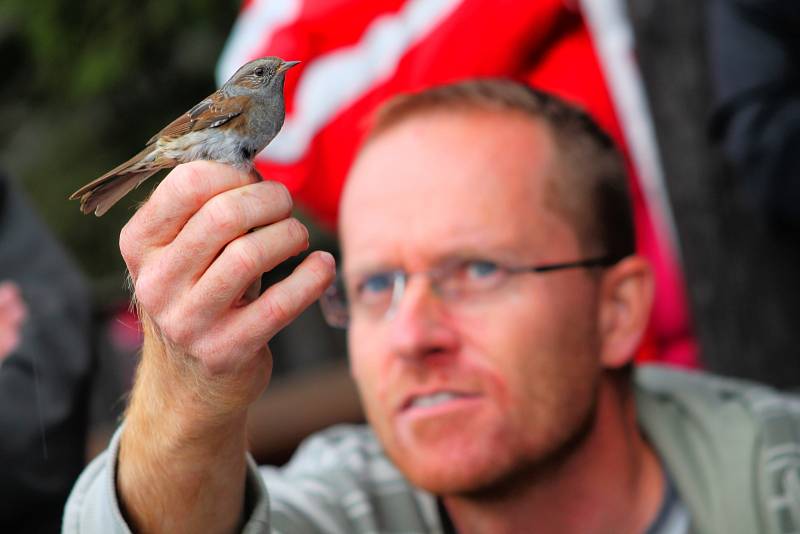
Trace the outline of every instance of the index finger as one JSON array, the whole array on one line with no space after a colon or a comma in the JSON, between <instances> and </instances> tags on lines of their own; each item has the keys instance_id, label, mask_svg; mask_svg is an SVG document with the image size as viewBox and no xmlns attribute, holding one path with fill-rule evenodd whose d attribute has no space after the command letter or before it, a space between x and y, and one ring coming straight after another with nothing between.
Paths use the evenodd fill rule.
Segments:
<instances>
[{"instance_id":1,"label":"index finger","mask_svg":"<svg viewBox=\"0 0 800 534\"><path fill-rule=\"evenodd\" d=\"M191 217L210 199L222 192L255 182L252 174L223 163L208 161L195 161L180 165L170 172L158 186L148 200L134 215L126 226L126 231L131 239L141 247L153 247L163 245L171 242Z\"/></svg>"}]
</instances>

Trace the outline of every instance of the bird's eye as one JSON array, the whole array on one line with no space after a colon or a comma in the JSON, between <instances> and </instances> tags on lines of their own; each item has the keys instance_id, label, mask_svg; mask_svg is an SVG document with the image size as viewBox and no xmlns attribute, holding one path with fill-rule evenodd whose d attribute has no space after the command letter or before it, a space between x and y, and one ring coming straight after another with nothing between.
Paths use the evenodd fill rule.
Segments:
<instances>
[{"instance_id":1,"label":"bird's eye","mask_svg":"<svg viewBox=\"0 0 800 534\"><path fill-rule=\"evenodd\" d=\"M265 71L264 67L259 67L254 70L254 72L255 76L259 77L263 77L265 73Z\"/></svg>"}]
</instances>

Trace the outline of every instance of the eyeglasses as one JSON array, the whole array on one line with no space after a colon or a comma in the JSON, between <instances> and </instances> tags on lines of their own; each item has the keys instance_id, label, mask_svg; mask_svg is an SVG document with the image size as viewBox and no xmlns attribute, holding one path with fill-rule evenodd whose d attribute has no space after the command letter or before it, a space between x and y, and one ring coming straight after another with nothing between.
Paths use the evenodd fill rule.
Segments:
<instances>
[{"instance_id":1,"label":"eyeglasses","mask_svg":"<svg viewBox=\"0 0 800 534\"><path fill-rule=\"evenodd\" d=\"M569 262L517 267L504 265L486 259L453 260L426 271L408 273L402 270L379 271L362 274L347 283L339 272L334 282L321 296L320 303L327 324L337 328L346 328L354 314L376 321L392 317L403 295L408 281L412 276L423 275L429 279L432 290L443 300L449 302L458 302L470 300L499 288L513 275L529 273L546 273L565 269L607 267L619 262L619 258L605 256Z\"/></svg>"}]
</instances>

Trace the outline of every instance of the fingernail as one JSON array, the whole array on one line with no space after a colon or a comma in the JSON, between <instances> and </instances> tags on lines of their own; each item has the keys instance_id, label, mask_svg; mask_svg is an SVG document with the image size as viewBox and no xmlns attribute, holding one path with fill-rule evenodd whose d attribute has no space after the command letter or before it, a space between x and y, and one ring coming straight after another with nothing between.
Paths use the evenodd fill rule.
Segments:
<instances>
[{"instance_id":1,"label":"fingernail","mask_svg":"<svg viewBox=\"0 0 800 534\"><path fill-rule=\"evenodd\" d=\"M325 251L318 251L318 254L320 258L321 259L327 264L331 267L335 268L336 263L334 258L329 252Z\"/></svg>"}]
</instances>

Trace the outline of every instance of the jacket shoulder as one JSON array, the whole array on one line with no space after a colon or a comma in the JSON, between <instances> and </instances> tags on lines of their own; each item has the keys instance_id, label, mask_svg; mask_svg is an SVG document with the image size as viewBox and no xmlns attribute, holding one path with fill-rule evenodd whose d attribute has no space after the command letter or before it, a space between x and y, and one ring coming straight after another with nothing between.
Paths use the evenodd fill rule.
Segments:
<instances>
[{"instance_id":1,"label":"jacket shoulder","mask_svg":"<svg viewBox=\"0 0 800 534\"><path fill-rule=\"evenodd\" d=\"M320 531L350 533L396 531L414 532L435 531L439 524L435 501L432 496L412 486L392 463L369 427L356 425L339 425L313 435L303 442L289 463L282 468L260 468L269 493L273 526L278 531L305 532Z\"/></svg>"},{"instance_id":2,"label":"jacket shoulder","mask_svg":"<svg viewBox=\"0 0 800 534\"><path fill-rule=\"evenodd\" d=\"M722 377L698 372L687 372L646 365L637 370L635 377L636 398L639 424L674 480L681 496L689 508L700 532L789 532L800 528L800 517L796 517L796 503L800 501L800 397L749 381Z\"/></svg>"}]
</instances>

